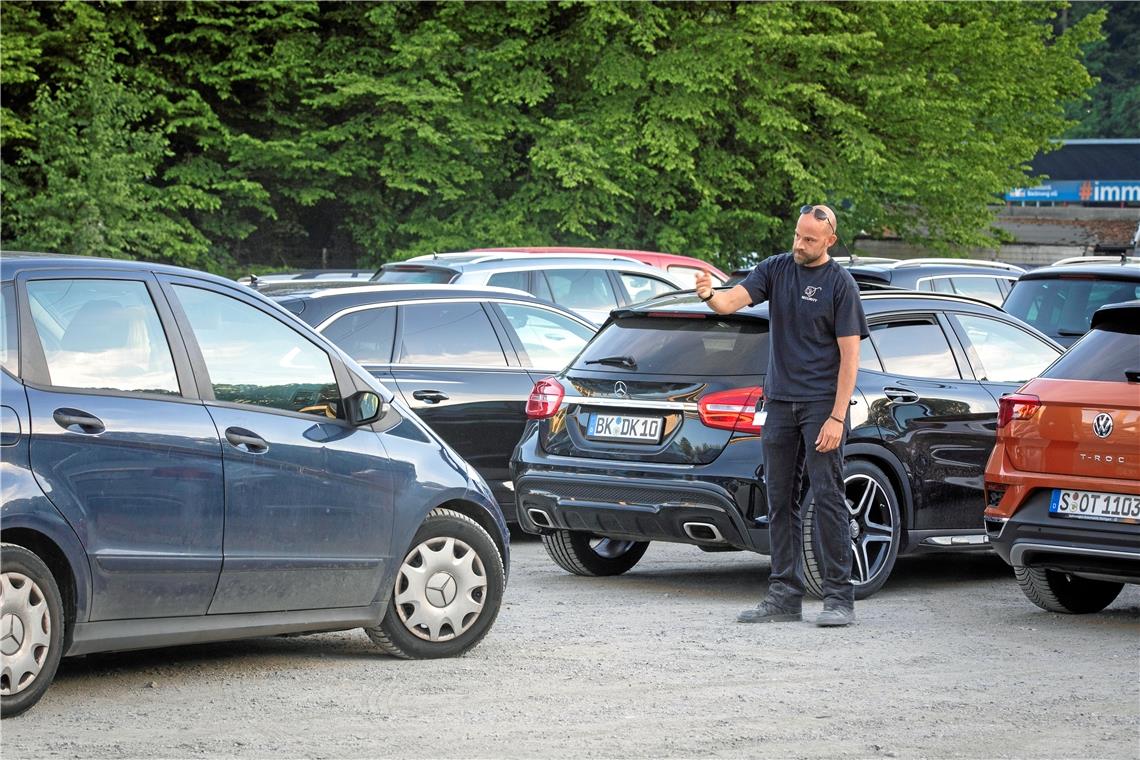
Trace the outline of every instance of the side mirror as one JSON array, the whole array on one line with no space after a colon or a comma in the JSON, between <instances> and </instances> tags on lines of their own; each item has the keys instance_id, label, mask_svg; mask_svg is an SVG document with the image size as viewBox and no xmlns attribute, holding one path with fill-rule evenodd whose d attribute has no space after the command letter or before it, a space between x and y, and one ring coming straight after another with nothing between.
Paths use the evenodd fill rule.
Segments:
<instances>
[{"instance_id":1,"label":"side mirror","mask_svg":"<svg viewBox=\"0 0 1140 760\"><path fill-rule=\"evenodd\" d=\"M359 391L343 400L347 421L354 426L363 426L376 421L381 415L383 403L379 395L372 391Z\"/></svg>"}]
</instances>

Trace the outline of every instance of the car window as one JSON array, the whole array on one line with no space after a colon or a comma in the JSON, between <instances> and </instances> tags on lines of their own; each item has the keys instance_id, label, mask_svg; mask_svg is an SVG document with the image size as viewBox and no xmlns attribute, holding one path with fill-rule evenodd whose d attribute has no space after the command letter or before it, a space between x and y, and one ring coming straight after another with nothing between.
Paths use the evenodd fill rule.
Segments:
<instances>
[{"instance_id":1,"label":"car window","mask_svg":"<svg viewBox=\"0 0 1140 760\"><path fill-rule=\"evenodd\" d=\"M61 387L177 395L181 392L168 342L146 284L140 281L100 279L29 280L27 287L32 320L44 353L51 385Z\"/></svg>"},{"instance_id":2,"label":"car window","mask_svg":"<svg viewBox=\"0 0 1140 760\"><path fill-rule=\"evenodd\" d=\"M871 336L886 373L927 378L961 378L948 341L940 326L931 320L906 320L871 325Z\"/></svg>"},{"instance_id":3,"label":"car window","mask_svg":"<svg viewBox=\"0 0 1140 760\"><path fill-rule=\"evenodd\" d=\"M980 299L997 306L1001 306L1004 296L996 278L977 276L969 277L954 277L952 281L955 290L959 294Z\"/></svg>"},{"instance_id":4,"label":"car window","mask_svg":"<svg viewBox=\"0 0 1140 760\"><path fill-rule=\"evenodd\" d=\"M396 307L390 306L356 311L337 318L322 330L322 334L336 344L360 364L388 364L391 360L394 341Z\"/></svg>"},{"instance_id":5,"label":"car window","mask_svg":"<svg viewBox=\"0 0 1140 760\"><path fill-rule=\"evenodd\" d=\"M880 372L884 371L882 365L874 346L869 336L861 338L860 347L860 368Z\"/></svg>"},{"instance_id":6,"label":"car window","mask_svg":"<svg viewBox=\"0 0 1140 760\"><path fill-rule=\"evenodd\" d=\"M705 270L695 267L672 265L666 268L667 270L679 284L682 289L691 289L695 288L696 276ZM714 285L723 284L722 279L712 272L708 272Z\"/></svg>"},{"instance_id":7,"label":"car window","mask_svg":"<svg viewBox=\"0 0 1140 760\"><path fill-rule=\"evenodd\" d=\"M479 366L502 367L507 365L504 353L490 321L481 304L476 302L410 304L402 307L400 335L397 357L399 363L410 364Z\"/></svg>"},{"instance_id":8,"label":"car window","mask_svg":"<svg viewBox=\"0 0 1140 760\"><path fill-rule=\"evenodd\" d=\"M621 371L622 367L596 362L610 357L628 357L637 366L628 368L639 375L753 375L766 373L768 357L768 323L757 320L713 319L698 319L636 316L617 319L602 330L574 362L574 368L586 370Z\"/></svg>"},{"instance_id":9,"label":"car window","mask_svg":"<svg viewBox=\"0 0 1140 760\"><path fill-rule=\"evenodd\" d=\"M1023 382L1036 376L1061 354L1059 350L1021 329L1002 321L976 315L958 314L955 317L962 326L975 357L984 370L980 379L995 382Z\"/></svg>"},{"instance_id":10,"label":"car window","mask_svg":"<svg viewBox=\"0 0 1140 760\"><path fill-rule=\"evenodd\" d=\"M956 293L950 277L936 277L928 280L923 284L927 285L924 289L942 293Z\"/></svg>"},{"instance_id":11,"label":"car window","mask_svg":"<svg viewBox=\"0 0 1140 760\"><path fill-rule=\"evenodd\" d=\"M10 284L5 284L0 289L0 366L14 375L18 374L18 334L14 295L14 287Z\"/></svg>"},{"instance_id":12,"label":"car window","mask_svg":"<svg viewBox=\"0 0 1140 760\"><path fill-rule=\"evenodd\" d=\"M546 309L519 304L499 303L500 307L511 329L526 352L521 358L525 366L544 369L557 370L566 366L581 350L593 335L594 331L569 318Z\"/></svg>"},{"instance_id":13,"label":"car window","mask_svg":"<svg viewBox=\"0 0 1140 760\"><path fill-rule=\"evenodd\" d=\"M534 286L530 291L534 295L549 302L553 302L554 298L544 272L536 271L534 278Z\"/></svg>"},{"instance_id":14,"label":"car window","mask_svg":"<svg viewBox=\"0 0 1140 760\"><path fill-rule=\"evenodd\" d=\"M637 303L654 297L659 294L676 290L674 286L657 278L644 275L622 272L620 276L624 287L629 295L631 303Z\"/></svg>"},{"instance_id":15,"label":"car window","mask_svg":"<svg viewBox=\"0 0 1140 760\"><path fill-rule=\"evenodd\" d=\"M528 283L529 277L529 273L525 271L515 271L513 272L502 272L494 274L488 279L488 285L493 286L517 289L525 292L529 292Z\"/></svg>"},{"instance_id":16,"label":"car window","mask_svg":"<svg viewBox=\"0 0 1140 760\"><path fill-rule=\"evenodd\" d=\"M1129 382L1126 372L1140 371L1140 354L1137 350L1137 334L1096 329L1090 332L1074 345L1040 375L1044 378L1093 381Z\"/></svg>"},{"instance_id":17,"label":"car window","mask_svg":"<svg viewBox=\"0 0 1140 760\"><path fill-rule=\"evenodd\" d=\"M1004 310L1051 336L1079 336L1088 331L1093 313L1103 305L1131 300L1140 297L1140 283L1115 280L1066 279L1037 279L1021 280L1016 283L1003 306Z\"/></svg>"},{"instance_id":18,"label":"car window","mask_svg":"<svg viewBox=\"0 0 1140 760\"><path fill-rule=\"evenodd\" d=\"M617 299L605 270L579 269L550 270L546 274L553 296L553 301L572 309L601 310L614 308L617 304Z\"/></svg>"},{"instance_id":19,"label":"car window","mask_svg":"<svg viewBox=\"0 0 1140 760\"><path fill-rule=\"evenodd\" d=\"M217 400L330 417L341 417L340 396L329 357L324 350L277 319L237 299L196 287L175 285L174 290L187 316L206 365L214 395Z\"/></svg>"}]
</instances>

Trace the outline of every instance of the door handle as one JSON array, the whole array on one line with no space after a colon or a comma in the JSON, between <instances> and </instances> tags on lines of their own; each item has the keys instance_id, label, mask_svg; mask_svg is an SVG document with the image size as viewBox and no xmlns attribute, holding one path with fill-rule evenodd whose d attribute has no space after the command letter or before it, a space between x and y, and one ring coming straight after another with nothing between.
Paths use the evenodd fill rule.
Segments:
<instances>
[{"instance_id":1,"label":"door handle","mask_svg":"<svg viewBox=\"0 0 1140 760\"><path fill-rule=\"evenodd\" d=\"M441 391L435 390L417 390L412 393L412 397L417 400L423 401L430 404L438 403L442 401L449 400L449 396Z\"/></svg>"},{"instance_id":2,"label":"door handle","mask_svg":"<svg viewBox=\"0 0 1140 760\"><path fill-rule=\"evenodd\" d=\"M262 453L267 452L269 447L267 442L259 436L245 429L236 427L230 427L225 432L226 440L236 448L251 453Z\"/></svg>"},{"instance_id":3,"label":"door handle","mask_svg":"<svg viewBox=\"0 0 1140 760\"><path fill-rule=\"evenodd\" d=\"M105 426L100 419L83 411L69 408L61 408L54 411L53 418L64 429L79 428L79 432L90 434L96 434L104 432Z\"/></svg>"},{"instance_id":4,"label":"door handle","mask_svg":"<svg viewBox=\"0 0 1140 760\"><path fill-rule=\"evenodd\" d=\"M887 387L882 389L884 394L890 400L895 402L910 403L918 401L919 397L918 393L910 389L897 387Z\"/></svg>"}]
</instances>

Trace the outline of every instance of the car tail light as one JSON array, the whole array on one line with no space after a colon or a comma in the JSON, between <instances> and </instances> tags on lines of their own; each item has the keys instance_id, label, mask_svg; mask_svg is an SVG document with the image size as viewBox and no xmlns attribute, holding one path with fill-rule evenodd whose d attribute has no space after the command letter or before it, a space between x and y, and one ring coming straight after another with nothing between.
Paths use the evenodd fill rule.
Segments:
<instances>
[{"instance_id":1,"label":"car tail light","mask_svg":"<svg viewBox=\"0 0 1140 760\"><path fill-rule=\"evenodd\" d=\"M1024 420L1032 418L1040 407L1040 400L1038 396L1030 394L1022 394L1014 393L1002 396L999 400L999 409L997 425L999 430L1014 420Z\"/></svg>"},{"instance_id":2,"label":"car tail light","mask_svg":"<svg viewBox=\"0 0 1140 760\"><path fill-rule=\"evenodd\" d=\"M531 419L545 419L553 416L558 410L565 394L564 388L555 377L547 377L536 383L527 401L526 408L527 417Z\"/></svg>"},{"instance_id":3,"label":"car tail light","mask_svg":"<svg viewBox=\"0 0 1140 760\"><path fill-rule=\"evenodd\" d=\"M709 427L747 433L760 434L762 426L756 422L757 404L764 395L761 387L745 387L711 393L702 398L698 404L699 415L702 423Z\"/></svg>"}]
</instances>

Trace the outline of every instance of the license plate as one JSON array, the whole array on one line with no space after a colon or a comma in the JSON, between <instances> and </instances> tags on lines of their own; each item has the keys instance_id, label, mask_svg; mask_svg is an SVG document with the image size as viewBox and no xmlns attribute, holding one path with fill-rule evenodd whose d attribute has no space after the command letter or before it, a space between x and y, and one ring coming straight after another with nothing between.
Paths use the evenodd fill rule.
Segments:
<instances>
[{"instance_id":1,"label":"license plate","mask_svg":"<svg viewBox=\"0 0 1140 760\"><path fill-rule=\"evenodd\" d=\"M1064 489L1054 489L1049 508L1050 514L1054 516L1125 522L1132 523L1140 523L1140 496L1100 492L1094 492Z\"/></svg>"},{"instance_id":2,"label":"license plate","mask_svg":"<svg viewBox=\"0 0 1140 760\"><path fill-rule=\"evenodd\" d=\"M656 443L660 440L662 427L662 418L591 413L588 419L586 434L591 439Z\"/></svg>"}]
</instances>

